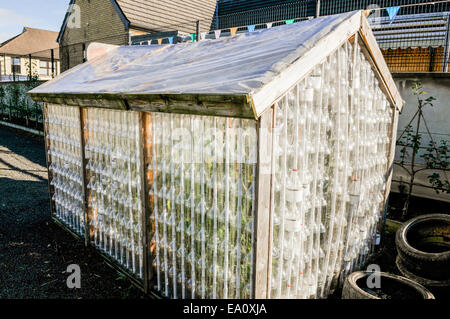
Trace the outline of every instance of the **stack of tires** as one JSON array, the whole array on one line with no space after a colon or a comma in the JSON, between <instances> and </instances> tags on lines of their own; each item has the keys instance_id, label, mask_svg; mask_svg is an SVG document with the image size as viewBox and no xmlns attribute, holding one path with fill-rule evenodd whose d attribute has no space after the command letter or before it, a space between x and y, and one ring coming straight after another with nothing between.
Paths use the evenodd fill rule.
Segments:
<instances>
[{"instance_id":1,"label":"stack of tires","mask_svg":"<svg viewBox=\"0 0 450 319\"><path fill-rule=\"evenodd\" d=\"M349 275L345 280L342 292L342 299L435 299L449 299L450 295L450 215L444 214L431 214L416 217L404 223L397 231L395 241L398 254L396 260L397 268L404 277L381 272L370 272L358 271ZM374 286L374 281L378 280L378 284Z\"/></svg>"},{"instance_id":2,"label":"stack of tires","mask_svg":"<svg viewBox=\"0 0 450 319\"><path fill-rule=\"evenodd\" d=\"M406 277L426 287L433 292L435 296L439 299L444 296L448 298L450 291L450 215L442 214L431 214L429 215L422 215L405 222L399 229L396 234L396 246L398 253L396 264L401 274Z\"/></svg>"}]
</instances>

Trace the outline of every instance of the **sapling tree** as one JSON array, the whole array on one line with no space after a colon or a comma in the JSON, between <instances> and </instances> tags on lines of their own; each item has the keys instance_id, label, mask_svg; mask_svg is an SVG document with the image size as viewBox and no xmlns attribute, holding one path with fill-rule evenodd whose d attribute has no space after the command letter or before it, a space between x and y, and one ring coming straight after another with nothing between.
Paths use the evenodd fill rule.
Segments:
<instances>
[{"instance_id":1,"label":"sapling tree","mask_svg":"<svg viewBox=\"0 0 450 319\"><path fill-rule=\"evenodd\" d=\"M445 178L443 181L441 178L441 173L434 172L428 176L429 181L435 190L437 194L442 193L440 192L450 193L450 184L446 173L445 173L448 169L450 158L450 154L448 150L447 140L441 140L439 146L436 145L434 141L430 140L426 153L422 157L426 163L426 167L430 169L438 169L444 172ZM434 156L436 152L438 156Z\"/></svg>"},{"instance_id":2,"label":"sapling tree","mask_svg":"<svg viewBox=\"0 0 450 319\"><path fill-rule=\"evenodd\" d=\"M439 146L434 140L429 129L425 118L423 114L423 108L428 107L433 107L433 103L436 99L431 96L424 98L427 93L420 82L413 82L412 91L417 100L417 110L412 118L398 139L396 144L401 147L400 152L400 160L394 162L406 171L410 178L406 187L406 197L402 211L402 217L404 220L408 213L409 205L416 175L418 173L425 170L434 170L428 177L429 182L437 194L443 192L450 193L450 189L449 180L447 175L449 159L447 141L443 140ZM428 146L423 154L419 154L420 149L423 149L422 145L422 135L420 131L421 125L425 126L429 141ZM420 166L418 167L416 161L417 157L421 157L425 163L425 167ZM416 119L416 125L414 129L412 123ZM411 159L409 163L409 156Z\"/></svg>"}]
</instances>

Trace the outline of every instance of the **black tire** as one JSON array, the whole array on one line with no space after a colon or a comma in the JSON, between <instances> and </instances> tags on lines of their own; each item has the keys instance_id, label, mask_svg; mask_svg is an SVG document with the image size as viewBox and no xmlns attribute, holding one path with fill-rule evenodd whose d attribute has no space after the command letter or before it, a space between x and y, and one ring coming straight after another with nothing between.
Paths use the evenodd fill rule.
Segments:
<instances>
[{"instance_id":1,"label":"black tire","mask_svg":"<svg viewBox=\"0 0 450 319\"><path fill-rule=\"evenodd\" d=\"M366 278L369 276L375 274L372 272L358 271L349 275L345 280L342 292L342 299L413 299L417 300L424 299L435 299L432 293L427 289L421 285L407 278L382 272L379 272L381 283L380 289L374 291L366 287Z\"/></svg>"},{"instance_id":2,"label":"black tire","mask_svg":"<svg viewBox=\"0 0 450 319\"><path fill-rule=\"evenodd\" d=\"M398 269L403 276L416 282L430 290L437 298L441 296L448 295L450 294L450 279L446 280L434 280L421 277L414 274L409 271L404 265L400 257L397 255L396 261L396 265Z\"/></svg>"},{"instance_id":3,"label":"black tire","mask_svg":"<svg viewBox=\"0 0 450 319\"><path fill-rule=\"evenodd\" d=\"M403 267L409 272L421 277L436 280L445 280L450 279L450 215L442 214L430 214L416 217L406 222L400 227L396 233L396 239L395 239L397 251Z\"/></svg>"}]
</instances>

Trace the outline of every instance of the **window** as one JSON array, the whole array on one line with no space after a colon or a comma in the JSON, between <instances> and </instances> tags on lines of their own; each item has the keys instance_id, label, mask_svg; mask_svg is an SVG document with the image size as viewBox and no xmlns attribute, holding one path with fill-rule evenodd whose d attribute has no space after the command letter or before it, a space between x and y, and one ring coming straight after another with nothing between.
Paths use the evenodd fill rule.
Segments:
<instances>
[{"instance_id":1,"label":"window","mask_svg":"<svg viewBox=\"0 0 450 319\"><path fill-rule=\"evenodd\" d=\"M40 66L39 75L47 75L45 76L51 75L51 63L47 61L40 61Z\"/></svg>"},{"instance_id":2,"label":"window","mask_svg":"<svg viewBox=\"0 0 450 319\"><path fill-rule=\"evenodd\" d=\"M39 73L40 75L51 76L52 74L52 70L51 61L40 61L40 68ZM56 64L54 61L54 71L56 75Z\"/></svg>"},{"instance_id":3,"label":"window","mask_svg":"<svg viewBox=\"0 0 450 319\"><path fill-rule=\"evenodd\" d=\"M20 74L21 72L21 67L20 58L12 58L11 72L14 74Z\"/></svg>"}]
</instances>

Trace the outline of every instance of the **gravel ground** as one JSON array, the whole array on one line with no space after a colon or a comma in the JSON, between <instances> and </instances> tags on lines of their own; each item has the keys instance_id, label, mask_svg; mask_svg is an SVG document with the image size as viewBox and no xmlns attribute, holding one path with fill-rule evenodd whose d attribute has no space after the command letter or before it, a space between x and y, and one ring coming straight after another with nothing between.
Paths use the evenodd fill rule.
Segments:
<instances>
[{"instance_id":1,"label":"gravel ground","mask_svg":"<svg viewBox=\"0 0 450 319\"><path fill-rule=\"evenodd\" d=\"M44 147L44 139L38 137L0 126L0 298L62 298L66 299L145 298L144 294L134 287L129 281L107 265L100 256L94 254L78 241L51 221ZM66 270L69 264L78 264L81 268L81 289L67 289L66 280L69 275Z\"/></svg>"}]
</instances>

